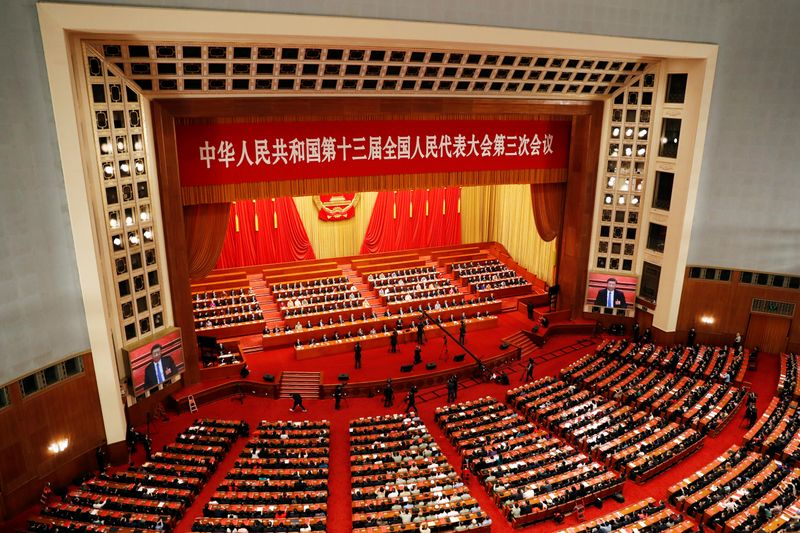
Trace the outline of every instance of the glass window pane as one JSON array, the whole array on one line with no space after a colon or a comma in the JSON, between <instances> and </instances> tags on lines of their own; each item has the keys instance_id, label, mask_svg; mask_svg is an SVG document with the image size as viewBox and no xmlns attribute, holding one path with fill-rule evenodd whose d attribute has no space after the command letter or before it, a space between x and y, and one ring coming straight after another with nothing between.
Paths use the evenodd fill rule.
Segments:
<instances>
[{"instance_id":1,"label":"glass window pane","mask_svg":"<svg viewBox=\"0 0 800 533\"><path fill-rule=\"evenodd\" d=\"M667 88L665 98L665 103L683 103L685 99L685 95L688 76L686 73L675 73L673 74L668 74L667 79Z\"/></svg>"},{"instance_id":2,"label":"glass window pane","mask_svg":"<svg viewBox=\"0 0 800 533\"><path fill-rule=\"evenodd\" d=\"M663 253L665 244L667 230L666 226L660 225L661 224L650 223L647 242L647 248L657 252Z\"/></svg>"},{"instance_id":3,"label":"glass window pane","mask_svg":"<svg viewBox=\"0 0 800 533\"><path fill-rule=\"evenodd\" d=\"M678 149L681 124L681 119L664 118L662 126L662 132L660 140L659 152L659 156L663 157L676 158L678 154Z\"/></svg>"}]
</instances>

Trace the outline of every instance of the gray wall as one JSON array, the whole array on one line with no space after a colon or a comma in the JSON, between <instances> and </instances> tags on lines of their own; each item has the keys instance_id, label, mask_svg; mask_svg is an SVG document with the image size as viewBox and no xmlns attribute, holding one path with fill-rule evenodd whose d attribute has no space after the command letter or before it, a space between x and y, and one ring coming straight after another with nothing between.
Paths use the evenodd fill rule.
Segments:
<instances>
[{"instance_id":1,"label":"gray wall","mask_svg":"<svg viewBox=\"0 0 800 533\"><path fill-rule=\"evenodd\" d=\"M5 51L0 59L0 178L0 385L75 352L87 350L89 345L65 194L47 78L34 2L13 0L3 3L0 21L0 49Z\"/></svg>"},{"instance_id":2,"label":"gray wall","mask_svg":"<svg viewBox=\"0 0 800 533\"><path fill-rule=\"evenodd\" d=\"M544 0L534 1L512 0L328 0L227 0L110 0L109 4L263 11L433 21L717 43L720 50L689 263L800 274L800 179L796 176L800 161L800 138L794 126L800 122L800 107L797 102L800 86L800 3L795 0ZM7 52L1 57L3 138L0 156L1 207L0 272L0 383L68 353L89 348L70 233L34 0L5 0L0 21L0 41Z\"/></svg>"}]
</instances>

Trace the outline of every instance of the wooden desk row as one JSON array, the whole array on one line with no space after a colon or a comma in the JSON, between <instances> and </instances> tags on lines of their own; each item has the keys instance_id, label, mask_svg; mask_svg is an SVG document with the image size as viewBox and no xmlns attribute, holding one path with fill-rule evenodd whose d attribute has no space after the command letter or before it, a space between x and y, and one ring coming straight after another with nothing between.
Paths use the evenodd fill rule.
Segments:
<instances>
[{"instance_id":1,"label":"wooden desk row","mask_svg":"<svg viewBox=\"0 0 800 533\"><path fill-rule=\"evenodd\" d=\"M300 359L306 359L320 357L338 353L351 352L356 342L360 342L363 349L382 347L389 347L391 333L380 333L325 343L318 343L312 346L295 347L295 358ZM498 320L497 316L492 315L487 317L473 318L467 319L468 337L470 331L493 328L497 326ZM425 328L426 337L438 337L444 335L437 325L430 325ZM416 340L416 331L406 330L399 335L399 342L407 342ZM452 335L457 336L460 328L460 321L442 324Z\"/></svg>"}]
</instances>

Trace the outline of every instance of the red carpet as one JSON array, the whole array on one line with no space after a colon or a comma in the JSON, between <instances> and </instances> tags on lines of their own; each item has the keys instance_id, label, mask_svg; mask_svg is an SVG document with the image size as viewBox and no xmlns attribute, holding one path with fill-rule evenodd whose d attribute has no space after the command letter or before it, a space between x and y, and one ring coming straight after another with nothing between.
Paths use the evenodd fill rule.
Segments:
<instances>
[{"instance_id":1,"label":"red carpet","mask_svg":"<svg viewBox=\"0 0 800 533\"><path fill-rule=\"evenodd\" d=\"M260 420L300 420L327 419L331 421L331 447L328 531L336 533L349 531L351 520L348 426L350 419L379 414L403 411L401 402L391 409L382 408L382 398L352 398L345 402L341 411L334 411L332 400L310 400L305 402L309 411L305 413L289 413L290 400L276 400L247 396L243 402L229 399L201 405L199 414L172 416L168 422L158 422L150 426L156 450L173 440L177 433L197 416L217 418L244 419L254 428ZM666 500L666 488L694 472L718 456L733 443L741 444L744 432L743 408L718 437L707 438L702 449L682 463L642 485L626 482L624 491L625 505L607 499L602 509L586 508L586 520L591 519L649 496ZM758 395L759 413L766 408L776 388L779 368L778 355L760 354L759 372L748 372L746 379L753 383L753 389ZM189 531L194 518L202 513L203 508L245 444L245 439L240 439L178 526L178 531ZM517 330L512 325L521 320L519 312L507 315L500 328L468 338L468 345L481 355L495 353L500 338ZM418 402L420 415L452 464L460 466L460 458L433 420L434 409L446 402L442 394L434 399ZM493 520L492 532L512 531L484 490L474 479L470 483L470 490ZM381 362L390 356L381 350L364 352L364 369L357 371L359 379L383 379L387 367ZM592 350L587 348L538 364L535 376L556 375L560 369ZM507 387L493 384L481 384L459 391L458 401L478 398L488 394L503 401ZM344 354L335 362L326 359L312 360L316 364L338 374L343 369L353 374L351 354ZM554 531L577 524L575 516L569 516L561 526L547 520L524 529L528 531ZM579 340L576 336L551 339L540 353L555 351ZM277 364L258 361L252 365L263 365L264 371L276 371ZM511 376L511 387L516 386L521 376L519 372ZM18 518L14 524L17 528L24 523ZM421 393L423 398L434 398L432 394Z\"/></svg>"}]
</instances>

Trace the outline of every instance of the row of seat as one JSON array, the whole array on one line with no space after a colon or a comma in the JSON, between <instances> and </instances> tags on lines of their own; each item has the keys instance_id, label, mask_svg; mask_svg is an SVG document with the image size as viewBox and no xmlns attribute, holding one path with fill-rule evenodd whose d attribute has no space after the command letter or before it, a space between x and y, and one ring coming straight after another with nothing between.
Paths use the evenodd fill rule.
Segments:
<instances>
[{"instance_id":1,"label":"row of seat","mask_svg":"<svg viewBox=\"0 0 800 533\"><path fill-rule=\"evenodd\" d=\"M798 377L798 357L793 354L781 354L781 372L778 389L769 406L756 423L744 437L748 447L784 460L794 465L800 464L800 409L796 392L800 384Z\"/></svg>"},{"instance_id":2,"label":"row of seat","mask_svg":"<svg viewBox=\"0 0 800 533\"><path fill-rule=\"evenodd\" d=\"M594 459L601 462L634 480L642 481L667 469L702 445L703 435L695 430L624 404L584 389L579 385L548 377L508 391L507 401L532 420L563 438Z\"/></svg>"},{"instance_id":3,"label":"row of seat","mask_svg":"<svg viewBox=\"0 0 800 533\"><path fill-rule=\"evenodd\" d=\"M469 285L471 292L487 291L509 287L519 287L531 284L504 263L498 259L489 259L481 261L473 261L451 265L455 276Z\"/></svg>"},{"instance_id":4,"label":"row of seat","mask_svg":"<svg viewBox=\"0 0 800 533\"><path fill-rule=\"evenodd\" d=\"M417 417L412 418L404 415L389 415L352 420L350 427L352 497L353 501L353 531L363 533L367 531L421 531L427 528L433 531L463 531L488 532L492 522L468 491L461 478L438 447L422 421Z\"/></svg>"},{"instance_id":5,"label":"row of seat","mask_svg":"<svg viewBox=\"0 0 800 533\"><path fill-rule=\"evenodd\" d=\"M580 501L608 496L621 488L622 479L588 456L527 420L518 413L489 396L475 401L449 405L436 409L435 419L471 469L494 498L503 514L516 528L570 510Z\"/></svg>"},{"instance_id":6,"label":"row of seat","mask_svg":"<svg viewBox=\"0 0 800 533\"><path fill-rule=\"evenodd\" d=\"M692 475L669 488L668 492L670 501L679 508L710 529L723 532L776 531L778 526L800 518L800 470L790 468L787 464L756 452L733 446L716 459Z\"/></svg>"},{"instance_id":7,"label":"row of seat","mask_svg":"<svg viewBox=\"0 0 800 533\"><path fill-rule=\"evenodd\" d=\"M244 422L210 419L198 419L170 444L137 469L113 473L104 473L83 483L77 490L70 491L64 501L45 506L40 515L29 520L29 531L36 532L77 531L172 531L176 524L235 440L250 430Z\"/></svg>"},{"instance_id":8,"label":"row of seat","mask_svg":"<svg viewBox=\"0 0 800 533\"><path fill-rule=\"evenodd\" d=\"M243 528L253 532L290 531L325 531L327 515L328 478L330 435L330 422L323 421L289 421L261 422L236 461L203 510L203 515L194 521L192 531L212 532Z\"/></svg>"},{"instance_id":9,"label":"row of seat","mask_svg":"<svg viewBox=\"0 0 800 533\"><path fill-rule=\"evenodd\" d=\"M583 523L577 526L566 528L558 533L609 533L613 531L663 531L669 533L684 533L695 529L691 521L667 507L664 502L657 502L654 498L650 497L598 518Z\"/></svg>"},{"instance_id":10,"label":"row of seat","mask_svg":"<svg viewBox=\"0 0 800 533\"><path fill-rule=\"evenodd\" d=\"M626 344L606 343L594 354L583 358L562 371L562 377L585 388L622 402L634 405L670 420L681 420L683 424L704 433L718 433L731 419L741 404L746 392L744 388L713 380L708 377L699 378L688 375L670 372L663 368L653 367L641 357L641 347L630 343Z\"/></svg>"},{"instance_id":11,"label":"row of seat","mask_svg":"<svg viewBox=\"0 0 800 533\"><path fill-rule=\"evenodd\" d=\"M247 285L247 279L228 282L235 285L226 289L198 291L192 293L193 305L193 313L195 329L200 331L233 326L243 324L263 322L263 313L252 288Z\"/></svg>"}]
</instances>

